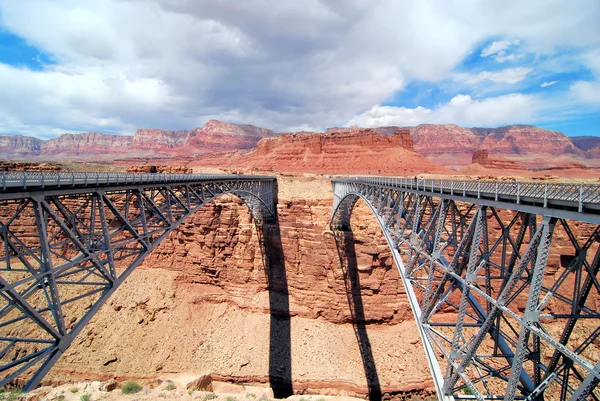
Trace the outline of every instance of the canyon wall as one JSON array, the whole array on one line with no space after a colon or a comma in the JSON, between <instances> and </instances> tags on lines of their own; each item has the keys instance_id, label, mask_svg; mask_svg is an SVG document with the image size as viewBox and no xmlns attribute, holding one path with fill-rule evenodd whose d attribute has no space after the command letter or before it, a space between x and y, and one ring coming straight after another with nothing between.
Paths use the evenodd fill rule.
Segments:
<instances>
[{"instance_id":1,"label":"canyon wall","mask_svg":"<svg viewBox=\"0 0 600 401\"><path fill-rule=\"evenodd\" d=\"M286 333L273 337L268 279L258 235L246 207L237 198L229 197L205 206L169 236L143 263L100 311L51 372L48 381L81 378L150 378L171 373L212 374L214 378L241 383L268 383L273 342L284 341ZM279 234L269 239L266 246L283 250L290 320L291 376L295 392L365 396L368 392L365 370L376 369L383 393L401 396L432 394L433 388L405 292L382 234L366 205L358 206L356 216L353 220L358 273L357 282L366 332L371 343L373 366L365 367L358 342L351 311L356 311L356 295L349 294L350 280L341 265L335 239L327 227L331 206L331 200L282 200L279 205Z\"/></svg>"},{"instance_id":2,"label":"canyon wall","mask_svg":"<svg viewBox=\"0 0 600 401\"><path fill-rule=\"evenodd\" d=\"M567 158L561 162L582 159L600 159L600 147L598 137L580 137L570 138L561 133L532 126L518 125L495 128L466 128L451 124L445 125L424 124L410 128L390 127L381 127L373 129L349 128L330 128L324 133L295 133L279 135L268 129L257 127L210 120L201 128L189 130L138 129L133 137L108 135L96 133L68 134L46 141L30 137L4 135L0 137L1 158L60 156L65 158L89 155L97 155L108 159L165 157L173 159L193 158L204 153L255 149L255 157L269 156L279 160L269 165L255 164L236 154L226 165L230 166L235 162L240 166L279 168L287 156L302 160L302 166L313 168L305 171L322 171L332 167L331 173L348 172L373 173L410 173L412 169L381 169L370 161L371 155L365 155L361 161L358 148L362 146L368 151L389 153L390 148L397 147L412 150L444 165L467 165L473 152L484 149L493 155L511 158L530 158L529 162L535 168L536 161L532 158L553 162L555 158L549 159L544 156L551 155ZM347 165L344 170L337 167L338 162L328 163L313 156L326 153L328 157L344 158L340 154L346 153L345 161L338 161ZM388 166L407 154L397 153L380 164ZM353 160L365 164L365 168L359 171L351 165ZM224 155L217 155L212 165ZM278 147L276 154L269 153Z\"/></svg>"},{"instance_id":3,"label":"canyon wall","mask_svg":"<svg viewBox=\"0 0 600 401\"><path fill-rule=\"evenodd\" d=\"M171 130L149 129L137 129L133 137L132 147L136 149L142 149L161 150L179 147L184 145L188 132L184 130Z\"/></svg>"},{"instance_id":4,"label":"canyon wall","mask_svg":"<svg viewBox=\"0 0 600 401\"><path fill-rule=\"evenodd\" d=\"M308 172L330 174L396 174L401 175L419 173L451 173L448 169L436 164L414 151L413 141L408 130L397 130L393 135L385 136L372 129L331 131L325 134L284 134L277 137L262 139L253 150L245 152L225 153L205 155L189 164L195 166L243 167L265 170L296 172Z\"/></svg>"},{"instance_id":5,"label":"canyon wall","mask_svg":"<svg viewBox=\"0 0 600 401\"><path fill-rule=\"evenodd\" d=\"M17 135L0 135L0 155L13 156L13 157L32 156L39 155L43 141L37 138Z\"/></svg>"},{"instance_id":6,"label":"canyon wall","mask_svg":"<svg viewBox=\"0 0 600 401\"><path fill-rule=\"evenodd\" d=\"M495 154L504 156L534 154L571 155L585 157L585 153L575 145L571 139L562 133L531 126L518 125L495 128L465 128L454 125L429 125L425 124L412 128L411 132L415 142L415 148L420 154L431 155L446 153L451 154L459 154L472 153L480 148L488 150L490 154Z\"/></svg>"},{"instance_id":7,"label":"canyon wall","mask_svg":"<svg viewBox=\"0 0 600 401\"><path fill-rule=\"evenodd\" d=\"M130 149L134 138L130 136L110 135L99 133L84 133L80 134L64 134L56 138L46 141L42 144L40 154L49 155L86 155L98 153L108 153L117 154Z\"/></svg>"},{"instance_id":8,"label":"canyon wall","mask_svg":"<svg viewBox=\"0 0 600 401\"><path fill-rule=\"evenodd\" d=\"M150 158L159 154L171 157L184 156L190 156L209 151L248 149L256 145L261 138L274 135L271 130L247 125L240 125L211 120L202 128L197 128L189 131L183 130L138 129L133 136L119 135L111 135L99 133L64 134L52 139L44 141L33 137L10 135L0 135L0 159L36 157L40 158L49 157L53 159L59 157L64 159L94 156L109 160L119 158L142 157Z\"/></svg>"}]
</instances>

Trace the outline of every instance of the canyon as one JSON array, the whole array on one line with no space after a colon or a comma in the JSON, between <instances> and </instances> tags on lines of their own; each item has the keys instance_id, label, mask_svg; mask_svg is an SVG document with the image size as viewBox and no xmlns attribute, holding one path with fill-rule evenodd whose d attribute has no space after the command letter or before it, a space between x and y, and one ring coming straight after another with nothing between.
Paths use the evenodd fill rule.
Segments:
<instances>
[{"instance_id":1,"label":"canyon","mask_svg":"<svg viewBox=\"0 0 600 401\"><path fill-rule=\"evenodd\" d=\"M276 377L289 376L294 393L366 397L376 382L385 399L413 399L433 396L434 390L406 294L379 226L366 204L358 202L351 221L356 269L354 277L341 262L336 234L328 228L333 196L329 180L317 174L287 174L278 174L279 192L277 236L260 237L247 208L238 198L227 196L203 207L168 236L110 299L61 358L44 381L48 386L84 380L118 381L135 380L149 385L182 376L188 381L208 374L217 383L265 387ZM265 247L276 250L285 273L285 285L278 294L286 299L287 308L273 310L261 239L265 237ZM545 281L554 281L564 265L561 258L562 248L569 250L569 238L564 231L557 231L558 247L551 255ZM290 350L289 371L272 371L273 343ZM590 236L585 225L576 225L575 235ZM287 330L273 331L285 316L288 320ZM479 154L479 162L490 163L485 154ZM159 171L170 172L174 167L160 167ZM509 219L512 212L504 211L502 219ZM36 228L32 225L23 229L34 232ZM490 232L497 232L498 227L490 226Z\"/></svg>"},{"instance_id":2,"label":"canyon","mask_svg":"<svg viewBox=\"0 0 600 401\"><path fill-rule=\"evenodd\" d=\"M180 173L215 173L276 174L279 182L278 234L267 239L269 247L278 251L286 276L287 312L289 333L274 337L271 327L281 323L273 314L261 239L246 207L236 197L225 197L202 208L165 239L97 314L48 375L44 384L57 384L79 380L137 380L147 383L183 374L191 379L210 374L214 381L266 387L273 376L291 378L294 393L367 397L375 382L386 399L430 398L435 392L408 300L380 227L365 204L359 203L351 221L357 268L354 282L342 264L335 233L328 228L333 196L328 176L332 174L357 174L484 179L559 181L559 176L570 177L571 182L599 183L593 151L600 145L594 139L574 140L561 134L533 127L513 126L495 130L440 126L329 129L324 133L276 133L256 127L210 121L201 129L174 131L143 129L128 137L94 133L64 136L43 142L35 138L0 136L0 151L4 158L72 160L96 159L105 163L91 167L85 164L9 162L0 165L1 170L78 171L101 168L105 171ZM274 372L270 369L273 340L290 349L289 371ZM552 280L561 267L560 249L551 256L547 280ZM539 162L546 170L534 171Z\"/></svg>"}]
</instances>

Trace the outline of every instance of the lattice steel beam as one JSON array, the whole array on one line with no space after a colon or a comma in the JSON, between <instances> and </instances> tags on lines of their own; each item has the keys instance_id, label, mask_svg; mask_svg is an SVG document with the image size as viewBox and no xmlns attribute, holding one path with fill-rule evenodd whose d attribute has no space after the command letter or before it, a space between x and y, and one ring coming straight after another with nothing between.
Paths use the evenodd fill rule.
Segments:
<instances>
[{"instance_id":1,"label":"lattice steel beam","mask_svg":"<svg viewBox=\"0 0 600 401\"><path fill-rule=\"evenodd\" d=\"M600 310L600 218L600 187L527 183L465 182L367 177L361 178L333 179L334 203L331 229L349 229L352 210L359 199L363 199L374 213L390 246L409 298L439 398L593 400L599 400Z\"/></svg>"},{"instance_id":2,"label":"lattice steel beam","mask_svg":"<svg viewBox=\"0 0 600 401\"><path fill-rule=\"evenodd\" d=\"M277 184L274 177L141 174L3 174L0 182L0 387L10 383L23 374L28 380L24 390L35 388L80 332L123 281L163 239L196 210L223 194L233 194L245 201L257 225L274 222L276 217Z\"/></svg>"}]
</instances>

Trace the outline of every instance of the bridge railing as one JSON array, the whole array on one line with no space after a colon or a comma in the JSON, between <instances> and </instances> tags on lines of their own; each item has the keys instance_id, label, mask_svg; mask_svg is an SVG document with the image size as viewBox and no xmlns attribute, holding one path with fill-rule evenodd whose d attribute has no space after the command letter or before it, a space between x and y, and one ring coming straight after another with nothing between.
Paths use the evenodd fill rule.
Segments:
<instances>
[{"instance_id":1,"label":"bridge railing","mask_svg":"<svg viewBox=\"0 0 600 401\"><path fill-rule=\"evenodd\" d=\"M341 182L364 183L418 191L476 198L486 197L495 200L508 197L518 204L524 199L537 201L546 207L549 201L560 201L573 204L581 211L584 205L600 205L600 185L594 184L571 184L506 181L460 180L418 179L402 177L352 177L350 178L332 178L333 181Z\"/></svg>"},{"instance_id":2,"label":"bridge railing","mask_svg":"<svg viewBox=\"0 0 600 401\"><path fill-rule=\"evenodd\" d=\"M260 176L230 175L202 174L186 174L136 173L110 173L112 172L102 173L97 172L91 173L83 173L75 172L71 173L59 172L2 172L0 176L0 189L5 191L10 189L17 188L39 187L43 188L51 186L55 187L68 186L91 185L126 184L160 183L173 182L188 182L218 180L226 180L271 179L274 177Z\"/></svg>"}]
</instances>

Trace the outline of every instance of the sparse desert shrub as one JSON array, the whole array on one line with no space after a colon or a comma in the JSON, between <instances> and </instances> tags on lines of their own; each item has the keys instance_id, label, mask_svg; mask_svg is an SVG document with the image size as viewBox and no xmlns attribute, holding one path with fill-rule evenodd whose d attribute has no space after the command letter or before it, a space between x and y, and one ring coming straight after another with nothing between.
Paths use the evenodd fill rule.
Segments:
<instances>
[{"instance_id":1,"label":"sparse desert shrub","mask_svg":"<svg viewBox=\"0 0 600 401\"><path fill-rule=\"evenodd\" d=\"M90 401L90 395L86 394L85 394L80 397L80 401Z\"/></svg>"},{"instance_id":2,"label":"sparse desert shrub","mask_svg":"<svg viewBox=\"0 0 600 401\"><path fill-rule=\"evenodd\" d=\"M174 390L175 388L176 390L176 386L175 383L171 382L165 387L165 390L170 391Z\"/></svg>"},{"instance_id":3,"label":"sparse desert shrub","mask_svg":"<svg viewBox=\"0 0 600 401\"><path fill-rule=\"evenodd\" d=\"M21 390L15 390L6 392L2 391L0 394L0 400L11 401L16 401L22 392Z\"/></svg>"},{"instance_id":4,"label":"sparse desert shrub","mask_svg":"<svg viewBox=\"0 0 600 401\"><path fill-rule=\"evenodd\" d=\"M226 400L227 401L236 401L234 397L230 396L228 396Z\"/></svg>"},{"instance_id":5,"label":"sparse desert shrub","mask_svg":"<svg viewBox=\"0 0 600 401\"><path fill-rule=\"evenodd\" d=\"M76 387L71 387L69 390L70 392L74 394L78 392L80 390Z\"/></svg>"},{"instance_id":6,"label":"sparse desert shrub","mask_svg":"<svg viewBox=\"0 0 600 401\"><path fill-rule=\"evenodd\" d=\"M217 395L211 392L211 393L206 394L204 397L204 401L207 401L212 400L218 397Z\"/></svg>"},{"instance_id":7,"label":"sparse desert shrub","mask_svg":"<svg viewBox=\"0 0 600 401\"><path fill-rule=\"evenodd\" d=\"M132 381L128 381L130 382L126 382L122 387L121 390L123 394L134 394L142 390L142 386L136 382Z\"/></svg>"}]
</instances>

